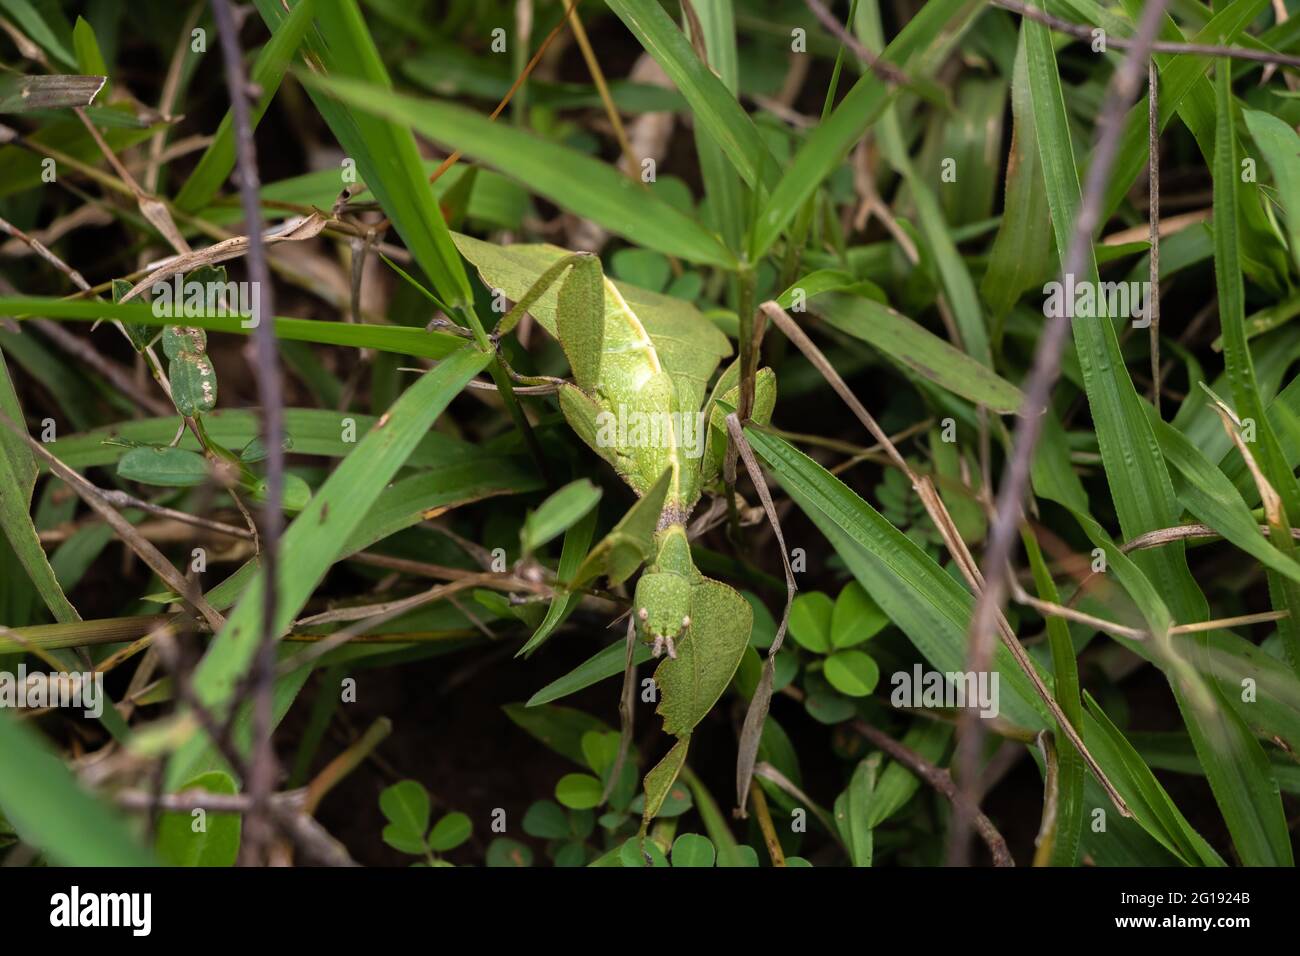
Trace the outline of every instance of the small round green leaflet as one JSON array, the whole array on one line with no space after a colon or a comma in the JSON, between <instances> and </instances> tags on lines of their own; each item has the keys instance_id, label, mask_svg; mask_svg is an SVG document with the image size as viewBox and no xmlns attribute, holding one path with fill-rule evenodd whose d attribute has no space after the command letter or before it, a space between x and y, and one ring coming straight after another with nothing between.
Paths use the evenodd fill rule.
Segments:
<instances>
[{"instance_id":1,"label":"small round green leaflet","mask_svg":"<svg viewBox=\"0 0 1300 956\"><path fill-rule=\"evenodd\" d=\"M834 606L829 596L820 592L809 592L798 595L791 606L789 626L790 633L801 646L816 653L828 653L831 648L831 632Z\"/></svg>"},{"instance_id":2,"label":"small round green leaflet","mask_svg":"<svg viewBox=\"0 0 1300 956\"><path fill-rule=\"evenodd\" d=\"M601 781L588 774L572 773L562 777L556 786L556 799L563 805L572 809L590 809L600 804L602 789Z\"/></svg>"},{"instance_id":3,"label":"small round green leaflet","mask_svg":"<svg viewBox=\"0 0 1300 956\"><path fill-rule=\"evenodd\" d=\"M688 833L678 836L672 846L670 859L673 867L699 867L708 868L714 865L716 858L716 852L710 840L702 835Z\"/></svg>"},{"instance_id":4,"label":"small round green leaflet","mask_svg":"<svg viewBox=\"0 0 1300 956\"><path fill-rule=\"evenodd\" d=\"M469 839L472 832L472 823L466 814L459 812L452 812L441 818L428 834L428 844L430 849L438 853L447 852L459 846Z\"/></svg>"},{"instance_id":5,"label":"small round green leaflet","mask_svg":"<svg viewBox=\"0 0 1300 956\"><path fill-rule=\"evenodd\" d=\"M239 813L192 812L170 812L162 814L159 821L156 850L160 859L173 866L210 867L229 867L234 865L238 855L243 820ZM182 791L199 790L214 794L234 795L237 791L235 780L222 771L213 771L201 775L182 787ZM194 813L202 813L202 827L196 830L200 820Z\"/></svg>"},{"instance_id":6,"label":"small round green leaflet","mask_svg":"<svg viewBox=\"0 0 1300 956\"><path fill-rule=\"evenodd\" d=\"M425 853L427 848L425 836L429 826L431 809L429 796L424 787L415 781L405 780L391 786L382 791L379 799L380 809L389 822L382 834L385 842L403 852L416 855Z\"/></svg>"},{"instance_id":7,"label":"small round green leaflet","mask_svg":"<svg viewBox=\"0 0 1300 956\"><path fill-rule=\"evenodd\" d=\"M836 650L854 646L871 638L889 623L889 619L858 582L854 581L844 587L835 601L830 630L830 643Z\"/></svg>"},{"instance_id":8,"label":"small round green leaflet","mask_svg":"<svg viewBox=\"0 0 1300 956\"><path fill-rule=\"evenodd\" d=\"M523 830L527 835L546 840L562 839L571 835L571 830L568 817L563 808L553 801L541 800L530 805L525 813L522 824Z\"/></svg>"},{"instance_id":9,"label":"small round green leaflet","mask_svg":"<svg viewBox=\"0 0 1300 956\"><path fill-rule=\"evenodd\" d=\"M825 675L828 682L837 690L851 697L865 697L873 691L879 679L879 667L871 657L861 651L847 650L836 652L825 660Z\"/></svg>"},{"instance_id":10,"label":"small round green leaflet","mask_svg":"<svg viewBox=\"0 0 1300 956\"><path fill-rule=\"evenodd\" d=\"M166 447L162 448L138 447L130 450L118 461L117 472L120 477L146 484L168 487L187 487L201 484L209 479L208 464L202 455L185 449Z\"/></svg>"},{"instance_id":11,"label":"small round green leaflet","mask_svg":"<svg viewBox=\"0 0 1300 956\"><path fill-rule=\"evenodd\" d=\"M489 844L486 855L486 866L500 868L525 868L532 865L534 857L532 849L524 844L510 838L498 837Z\"/></svg>"}]
</instances>

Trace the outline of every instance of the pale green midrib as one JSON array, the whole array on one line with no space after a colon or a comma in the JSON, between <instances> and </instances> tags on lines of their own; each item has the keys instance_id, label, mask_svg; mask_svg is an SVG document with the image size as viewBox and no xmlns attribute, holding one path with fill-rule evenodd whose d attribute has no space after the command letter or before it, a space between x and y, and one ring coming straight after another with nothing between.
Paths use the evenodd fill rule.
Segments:
<instances>
[{"instance_id":1,"label":"pale green midrib","mask_svg":"<svg viewBox=\"0 0 1300 956\"><path fill-rule=\"evenodd\" d=\"M607 319L618 317L626 321L640 344L632 349L643 354L652 373L657 375L662 374L663 368L652 340L640 319L633 311L615 285L606 276L605 281L606 296L613 301L607 309ZM673 472L667 500L684 507L681 476L681 467L678 436L670 418L668 432L670 444L668 451L669 466Z\"/></svg>"}]
</instances>

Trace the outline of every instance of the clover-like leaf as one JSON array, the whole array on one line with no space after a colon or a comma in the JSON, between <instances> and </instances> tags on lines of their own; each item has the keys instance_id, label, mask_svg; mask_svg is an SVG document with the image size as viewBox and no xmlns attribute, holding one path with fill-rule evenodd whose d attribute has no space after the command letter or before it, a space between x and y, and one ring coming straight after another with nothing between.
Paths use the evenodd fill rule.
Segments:
<instances>
[{"instance_id":1,"label":"clover-like leaf","mask_svg":"<svg viewBox=\"0 0 1300 956\"><path fill-rule=\"evenodd\" d=\"M852 650L837 651L827 658L825 664L825 675L828 682L839 692L851 697L865 697L873 691L879 679L879 668L874 659L862 651Z\"/></svg>"},{"instance_id":2,"label":"clover-like leaf","mask_svg":"<svg viewBox=\"0 0 1300 956\"><path fill-rule=\"evenodd\" d=\"M423 785L414 780L403 780L383 790L379 798L380 810L389 821L382 834L384 841L394 848L406 853L421 854L428 850L425 835L429 827L431 808L429 795Z\"/></svg>"},{"instance_id":3,"label":"clover-like leaf","mask_svg":"<svg viewBox=\"0 0 1300 956\"><path fill-rule=\"evenodd\" d=\"M835 601L830 630L830 645L836 649L849 648L871 638L889 623L889 619L858 582L854 581L844 587Z\"/></svg>"},{"instance_id":4,"label":"clover-like leaf","mask_svg":"<svg viewBox=\"0 0 1300 956\"><path fill-rule=\"evenodd\" d=\"M821 592L813 591L799 594L791 605L789 627L790 633L801 646L816 653L828 653L831 649L832 622L834 606L829 596Z\"/></svg>"}]
</instances>

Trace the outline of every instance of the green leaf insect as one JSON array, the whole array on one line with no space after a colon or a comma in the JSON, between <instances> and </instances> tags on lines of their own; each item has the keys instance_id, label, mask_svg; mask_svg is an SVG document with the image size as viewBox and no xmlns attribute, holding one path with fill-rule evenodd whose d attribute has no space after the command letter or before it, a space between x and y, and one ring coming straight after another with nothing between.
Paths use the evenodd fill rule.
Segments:
<instances>
[{"instance_id":1,"label":"green leaf insect","mask_svg":"<svg viewBox=\"0 0 1300 956\"><path fill-rule=\"evenodd\" d=\"M634 591L632 636L651 646L653 656L662 658L654 674L664 731L679 741L646 776L643 827L657 814L685 762L691 733L722 695L734 675L750 637L752 608L734 588L701 575L694 563L685 525L704 490L716 490L726 443L724 417L716 401L737 399L740 372L733 362L708 393L708 382L732 348L726 337L687 302L609 280L596 256L542 244L501 247L456 234L455 241L491 290L516 303L499 324L497 334L507 334L526 310L561 343L573 375L559 386L559 406L572 429L634 489L640 500L585 560L568 584L576 589L603 575L617 585L645 564ZM765 423L775 402L775 379L769 368L757 376L754 420Z\"/></svg>"}]
</instances>

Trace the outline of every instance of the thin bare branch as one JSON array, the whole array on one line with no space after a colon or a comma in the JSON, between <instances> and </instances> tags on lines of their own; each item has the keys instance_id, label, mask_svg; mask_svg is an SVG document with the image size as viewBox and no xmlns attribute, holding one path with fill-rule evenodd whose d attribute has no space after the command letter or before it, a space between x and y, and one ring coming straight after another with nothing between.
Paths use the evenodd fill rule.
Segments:
<instances>
[{"instance_id":1,"label":"thin bare branch","mask_svg":"<svg viewBox=\"0 0 1300 956\"><path fill-rule=\"evenodd\" d=\"M998 493L995 517L990 528L982 567L985 586L978 596L971 622L967 670L978 673L988 669L993 655L993 636L1006 595L1010 559L1017 535L1034 451L1040 436L1050 393L1059 375L1062 354L1073 313L1073 302L1047 322L1037 347L1011 455ZM1136 39L1112 80L1098 118L1098 134L1062 272L1067 277L1081 274L1091 257L1093 234L1100 225L1102 205L1124 126L1123 117L1137 91L1151 44L1160 27L1168 0L1150 0L1143 10ZM965 715L956 755L959 776L967 796L975 798L983 728L977 716ZM964 803L954 815L948 862L962 866L969 857L970 816ZM1063 730L1070 725L1062 716L1057 718Z\"/></svg>"},{"instance_id":2,"label":"thin bare branch","mask_svg":"<svg viewBox=\"0 0 1300 956\"><path fill-rule=\"evenodd\" d=\"M262 437L266 451L266 491L259 537L264 586L260 642L255 663L253 746L248 790L259 810L266 805L274 783L275 760L270 738L272 729L272 693L275 675L274 651L278 597L279 542L283 527L282 499L285 456L283 445L283 389L274 324L269 318L274 315L272 288L264 246L260 200L260 182L249 102L251 91L245 76L234 11L230 0L211 0L221 45L225 76L231 104L244 229L248 242L246 267L260 308L255 314L268 320L258 322L249 344L262 414ZM260 863L271 835L262 812L251 815L243 846L249 860Z\"/></svg>"},{"instance_id":3,"label":"thin bare branch","mask_svg":"<svg viewBox=\"0 0 1300 956\"><path fill-rule=\"evenodd\" d=\"M1268 51L1229 46L1155 40L1143 40L1140 22L1138 32L1132 39L1107 34L1106 42L1108 47L1123 51L1143 50L1139 59L1145 60L1146 52L1176 54L1189 54L1231 58L1300 69L1300 57ZM1093 39L1094 27L1065 20L1019 0L992 0L994 5L1040 23L1055 31L1088 41Z\"/></svg>"}]
</instances>

